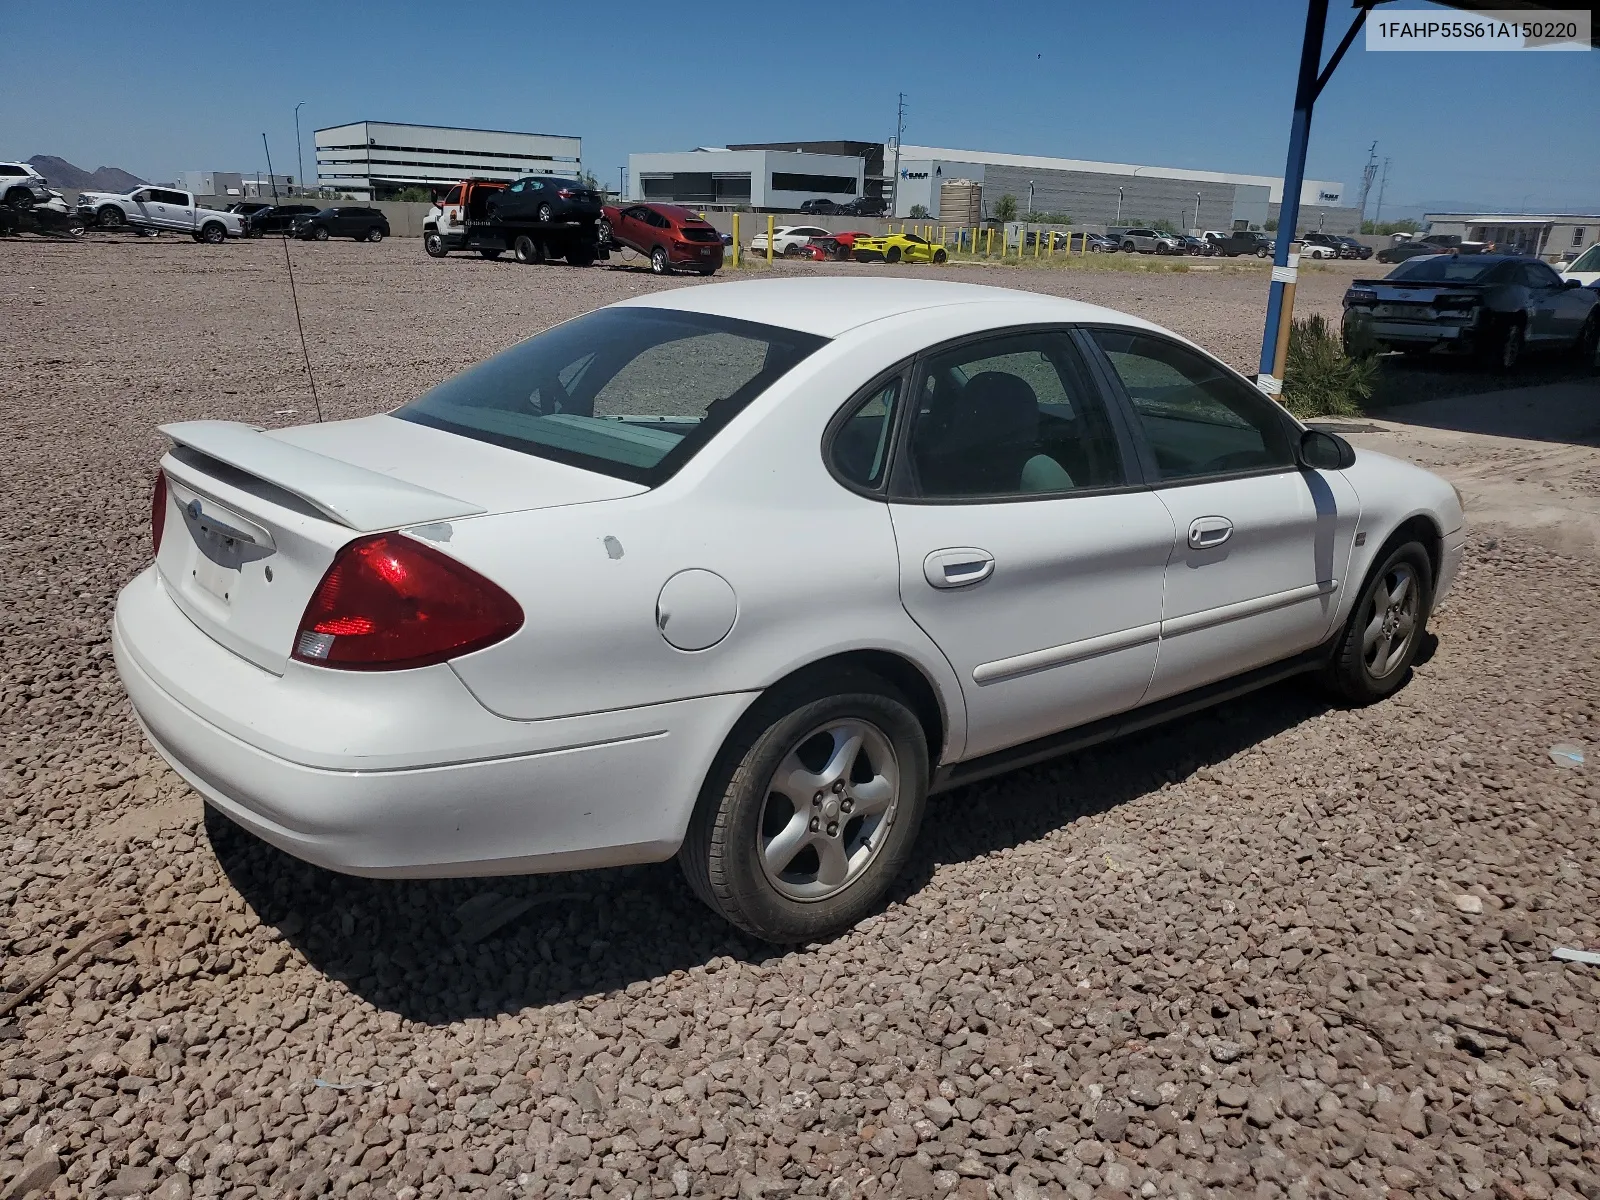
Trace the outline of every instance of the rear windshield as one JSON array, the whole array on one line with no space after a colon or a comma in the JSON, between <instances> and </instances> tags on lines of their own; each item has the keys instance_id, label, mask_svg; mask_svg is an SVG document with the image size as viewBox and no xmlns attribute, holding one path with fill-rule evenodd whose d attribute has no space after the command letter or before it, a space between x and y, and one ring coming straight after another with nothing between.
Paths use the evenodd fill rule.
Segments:
<instances>
[{"instance_id":1,"label":"rear windshield","mask_svg":"<svg viewBox=\"0 0 1600 1200\"><path fill-rule=\"evenodd\" d=\"M1569 271L1600 271L1600 243L1591 246L1565 269Z\"/></svg>"},{"instance_id":2,"label":"rear windshield","mask_svg":"<svg viewBox=\"0 0 1600 1200\"><path fill-rule=\"evenodd\" d=\"M703 226L683 226L682 235L684 239L689 241L710 242L720 241L720 236L714 228Z\"/></svg>"},{"instance_id":3,"label":"rear windshield","mask_svg":"<svg viewBox=\"0 0 1600 1200\"><path fill-rule=\"evenodd\" d=\"M653 487L671 477L744 407L827 340L793 330L708 315L637 307L599 309L535 336L451 378L393 414L399 418Z\"/></svg>"},{"instance_id":4,"label":"rear windshield","mask_svg":"<svg viewBox=\"0 0 1600 1200\"><path fill-rule=\"evenodd\" d=\"M1457 282L1462 283L1487 281L1491 274L1501 266L1501 261L1451 255L1418 256L1405 261L1389 274L1390 279L1416 281Z\"/></svg>"}]
</instances>

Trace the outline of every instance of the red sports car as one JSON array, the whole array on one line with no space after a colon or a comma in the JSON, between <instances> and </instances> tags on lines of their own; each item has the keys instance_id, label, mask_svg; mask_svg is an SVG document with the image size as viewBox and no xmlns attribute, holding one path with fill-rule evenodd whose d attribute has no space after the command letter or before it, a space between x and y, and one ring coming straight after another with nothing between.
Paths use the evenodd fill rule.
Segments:
<instances>
[{"instance_id":1,"label":"red sports car","mask_svg":"<svg viewBox=\"0 0 1600 1200\"><path fill-rule=\"evenodd\" d=\"M600 230L602 243L631 248L649 257L653 273L663 275L679 270L691 270L710 276L723 266L723 241L719 232L695 212L677 205L644 203L621 206L604 206Z\"/></svg>"},{"instance_id":2,"label":"red sports car","mask_svg":"<svg viewBox=\"0 0 1600 1200\"><path fill-rule=\"evenodd\" d=\"M866 237L872 235L857 231L844 231L830 234L828 237L811 239L801 250L802 254L816 261L848 261L852 258L854 241L858 237Z\"/></svg>"}]
</instances>

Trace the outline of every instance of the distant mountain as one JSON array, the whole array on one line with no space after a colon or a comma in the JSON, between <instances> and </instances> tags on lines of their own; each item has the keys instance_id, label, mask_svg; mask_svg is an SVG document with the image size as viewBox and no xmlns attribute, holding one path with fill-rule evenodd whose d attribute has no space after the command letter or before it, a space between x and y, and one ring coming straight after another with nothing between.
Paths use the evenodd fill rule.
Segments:
<instances>
[{"instance_id":1,"label":"distant mountain","mask_svg":"<svg viewBox=\"0 0 1600 1200\"><path fill-rule=\"evenodd\" d=\"M102 166L90 173L58 157L46 155L35 155L27 161L55 188L79 191L100 191L120 193L148 182L120 168Z\"/></svg>"}]
</instances>

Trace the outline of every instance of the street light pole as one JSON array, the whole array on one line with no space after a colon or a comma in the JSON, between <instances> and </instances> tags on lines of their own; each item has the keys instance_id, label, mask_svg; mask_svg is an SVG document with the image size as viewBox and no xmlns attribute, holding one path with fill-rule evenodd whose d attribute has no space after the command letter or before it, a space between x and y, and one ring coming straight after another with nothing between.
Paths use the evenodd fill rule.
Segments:
<instances>
[{"instance_id":1,"label":"street light pole","mask_svg":"<svg viewBox=\"0 0 1600 1200\"><path fill-rule=\"evenodd\" d=\"M1033 209L1034 181L1030 180L1028 184L1028 204L1027 213L1031 217Z\"/></svg>"},{"instance_id":2,"label":"street light pole","mask_svg":"<svg viewBox=\"0 0 1600 1200\"><path fill-rule=\"evenodd\" d=\"M304 189L306 185L303 164L303 156L301 148L301 140L299 118L299 110L305 102L298 102L294 110L296 133L297 155L297 169L299 173L300 186Z\"/></svg>"},{"instance_id":3,"label":"street light pole","mask_svg":"<svg viewBox=\"0 0 1600 1200\"><path fill-rule=\"evenodd\" d=\"M1118 186L1118 202L1116 216L1113 224L1120 224L1120 219L1123 205L1124 187Z\"/></svg>"},{"instance_id":4,"label":"street light pole","mask_svg":"<svg viewBox=\"0 0 1600 1200\"><path fill-rule=\"evenodd\" d=\"M1198 230L1200 227L1200 209L1202 193L1196 192L1196 206L1194 222L1194 227Z\"/></svg>"}]
</instances>

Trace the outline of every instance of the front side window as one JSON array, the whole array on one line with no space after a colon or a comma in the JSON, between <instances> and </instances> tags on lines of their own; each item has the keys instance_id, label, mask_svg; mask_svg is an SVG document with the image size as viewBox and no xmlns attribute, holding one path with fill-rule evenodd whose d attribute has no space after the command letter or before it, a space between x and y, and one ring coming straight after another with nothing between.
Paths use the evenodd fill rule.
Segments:
<instances>
[{"instance_id":1,"label":"front side window","mask_svg":"<svg viewBox=\"0 0 1600 1200\"><path fill-rule=\"evenodd\" d=\"M1100 398L1081 376L1067 335L1052 330L991 338L931 357L922 378L921 393L911 432L911 455L917 493L927 499L1055 494L1121 485L1125 480L1113 430Z\"/></svg>"},{"instance_id":2,"label":"front side window","mask_svg":"<svg viewBox=\"0 0 1600 1200\"><path fill-rule=\"evenodd\" d=\"M1092 332L1125 389L1140 428L1154 456L1161 481L1293 467L1295 461L1287 426L1274 404L1201 353L1159 337L1122 329L1099 329Z\"/></svg>"},{"instance_id":3,"label":"front side window","mask_svg":"<svg viewBox=\"0 0 1600 1200\"><path fill-rule=\"evenodd\" d=\"M537 335L448 380L394 413L397 417L529 454L656 487L677 471L747 405L827 340L799 331L688 312L624 307L598 310Z\"/></svg>"}]
</instances>

